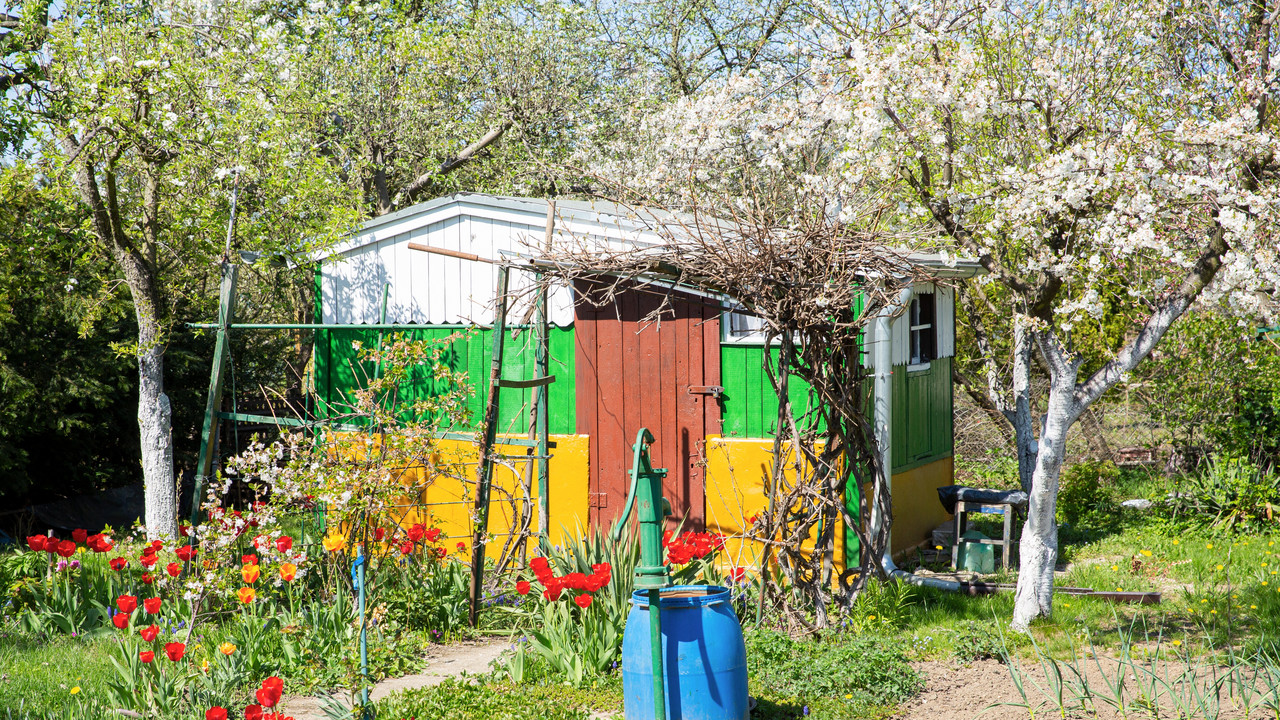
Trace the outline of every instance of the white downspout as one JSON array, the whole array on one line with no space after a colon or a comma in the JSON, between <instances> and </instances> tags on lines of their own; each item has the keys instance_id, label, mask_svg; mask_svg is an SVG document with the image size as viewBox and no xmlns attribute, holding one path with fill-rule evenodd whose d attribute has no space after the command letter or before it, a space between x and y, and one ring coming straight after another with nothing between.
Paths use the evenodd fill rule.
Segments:
<instances>
[{"instance_id":1,"label":"white downspout","mask_svg":"<svg viewBox=\"0 0 1280 720\"><path fill-rule=\"evenodd\" d=\"M879 451L879 463L884 479L883 487L885 492L892 493L892 409L891 386L892 358L892 317L899 309L907 306L914 297L914 289L909 286L902 290L896 302L888 305L874 319L874 431ZM892 558L891 542L881 558L882 569L890 576L908 583L951 591L961 591L960 583L937 578L919 577L898 568ZM872 538L877 536L884 522L879 503L874 501L870 521Z\"/></svg>"}]
</instances>

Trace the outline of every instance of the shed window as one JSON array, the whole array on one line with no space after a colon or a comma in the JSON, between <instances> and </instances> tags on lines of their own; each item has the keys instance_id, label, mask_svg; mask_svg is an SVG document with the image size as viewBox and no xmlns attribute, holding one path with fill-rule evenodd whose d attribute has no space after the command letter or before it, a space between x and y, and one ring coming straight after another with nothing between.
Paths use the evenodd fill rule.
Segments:
<instances>
[{"instance_id":1,"label":"shed window","mask_svg":"<svg viewBox=\"0 0 1280 720\"><path fill-rule=\"evenodd\" d=\"M914 365L928 363L937 357L937 332L935 294L918 294L911 302L909 313L910 325L910 364Z\"/></svg>"}]
</instances>

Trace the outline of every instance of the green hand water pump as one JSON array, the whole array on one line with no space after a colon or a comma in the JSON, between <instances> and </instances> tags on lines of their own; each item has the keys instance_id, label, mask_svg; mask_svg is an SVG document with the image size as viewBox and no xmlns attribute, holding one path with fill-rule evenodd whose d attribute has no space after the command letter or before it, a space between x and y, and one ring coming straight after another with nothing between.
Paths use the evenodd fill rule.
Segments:
<instances>
[{"instance_id":1,"label":"green hand water pump","mask_svg":"<svg viewBox=\"0 0 1280 720\"><path fill-rule=\"evenodd\" d=\"M619 542L624 528L634 507L637 512L641 550L640 562L635 571L634 588L648 591L650 627L654 686L655 720L665 720L665 700L660 613L660 590L670 585L669 569L663 561L662 543L665 518L672 514L670 503L662 494L663 481L668 470L652 468L648 447L656 440L647 428L643 428L637 433L630 478L630 488L623 512L612 533L614 543Z\"/></svg>"}]
</instances>

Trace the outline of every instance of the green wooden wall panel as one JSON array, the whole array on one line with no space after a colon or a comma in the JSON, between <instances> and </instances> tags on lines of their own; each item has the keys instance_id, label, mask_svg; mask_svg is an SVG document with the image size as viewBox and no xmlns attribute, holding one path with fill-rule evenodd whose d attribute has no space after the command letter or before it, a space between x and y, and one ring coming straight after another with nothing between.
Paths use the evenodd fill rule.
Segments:
<instances>
[{"instance_id":1,"label":"green wooden wall panel","mask_svg":"<svg viewBox=\"0 0 1280 720\"><path fill-rule=\"evenodd\" d=\"M316 358L316 389L327 418L339 413L348 404L351 391L362 386L375 370L373 363L361 362L352 343L359 341L368 346L376 346L378 332L354 328L317 331ZM549 336L550 370L558 379L548 390L549 431L558 434L572 434L576 425L574 379L574 344L572 328L553 328ZM454 371L466 371L472 392L466 405L472 422L481 417L488 385L493 338L490 328L463 333L465 337L452 341L441 360ZM528 379L534 376L534 335L525 328L516 334L508 332L504 340L504 358L503 377L509 379ZM528 429L533 389L503 389L499 407L499 432L525 433ZM402 390L401 403L408 403L443 392L444 387L423 368L415 368ZM443 340L459 330L446 328L425 327L403 333L411 340Z\"/></svg>"},{"instance_id":2,"label":"green wooden wall panel","mask_svg":"<svg viewBox=\"0 0 1280 720\"><path fill-rule=\"evenodd\" d=\"M762 366L764 348L760 345L741 345L721 344L721 383L725 390L722 406L723 433L726 437L767 438L772 436L777 417L778 406L777 397ZM807 402L808 385L794 376L789 383L788 396L798 416L802 414ZM776 359L778 350L772 349Z\"/></svg>"}]
</instances>

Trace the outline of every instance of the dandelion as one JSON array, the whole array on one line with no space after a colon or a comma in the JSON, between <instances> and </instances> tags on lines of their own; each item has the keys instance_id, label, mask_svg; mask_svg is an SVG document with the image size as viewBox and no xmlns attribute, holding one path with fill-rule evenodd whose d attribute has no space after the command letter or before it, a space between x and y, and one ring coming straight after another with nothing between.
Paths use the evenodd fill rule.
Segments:
<instances>
[{"instance_id":1,"label":"dandelion","mask_svg":"<svg viewBox=\"0 0 1280 720\"><path fill-rule=\"evenodd\" d=\"M1118 566L1113 564L1110 569L1113 571L1118 571Z\"/></svg>"},{"instance_id":2,"label":"dandelion","mask_svg":"<svg viewBox=\"0 0 1280 720\"><path fill-rule=\"evenodd\" d=\"M1220 564L1216 565L1216 570L1220 571L1224 570L1224 566L1223 564Z\"/></svg>"},{"instance_id":3,"label":"dandelion","mask_svg":"<svg viewBox=\"0 0 1280 720\"><path fill-rule=\"evenodd\" d=\"M70 688L69 693L73 695L78 694L81 690L80 686L72 686L74 687Z\"/></svg>"},{"instance_id":4,"label":"dandelion","mask_svg":"<svg viewBox=\"0 0 1280 720\"><path fill-rule=\"evenodd\" d=\"M1180 646L1181 645L1181 641L1177 639L1171 640L1171 644L1176 647Z\"/></svg>"},{"instance_id":5,"label":"dandelion","mask_svg":"<svg viewBox=\"0 0 1280 720\"><path fill-rule=\"evenodd\" d=\"M1152 557L1153 554L1152 551L1145 549L1141 550L1139 553L1145 557Z\"/></svg>"},{"instance_id":6,"label":"dandelion","mask_svg":"<svg viewBox=\"0 0 1280 720\"><path fill-rule=\"evenodd\" d=\"M1172 544L1175 545L1175 546L1180 544L1180 540L1175 538L1175 539L1172 540Z\"/></svg>"},{"instance_id":7,"label":"dandelion","mask_svg":"<svg viewBox=\"0 0 1280 720\"><path fill-rule=\"evenodd\" d=\"M852 699L852 695L851 693L845 695L845 699Z\"/></svg>"}]
</instances>

